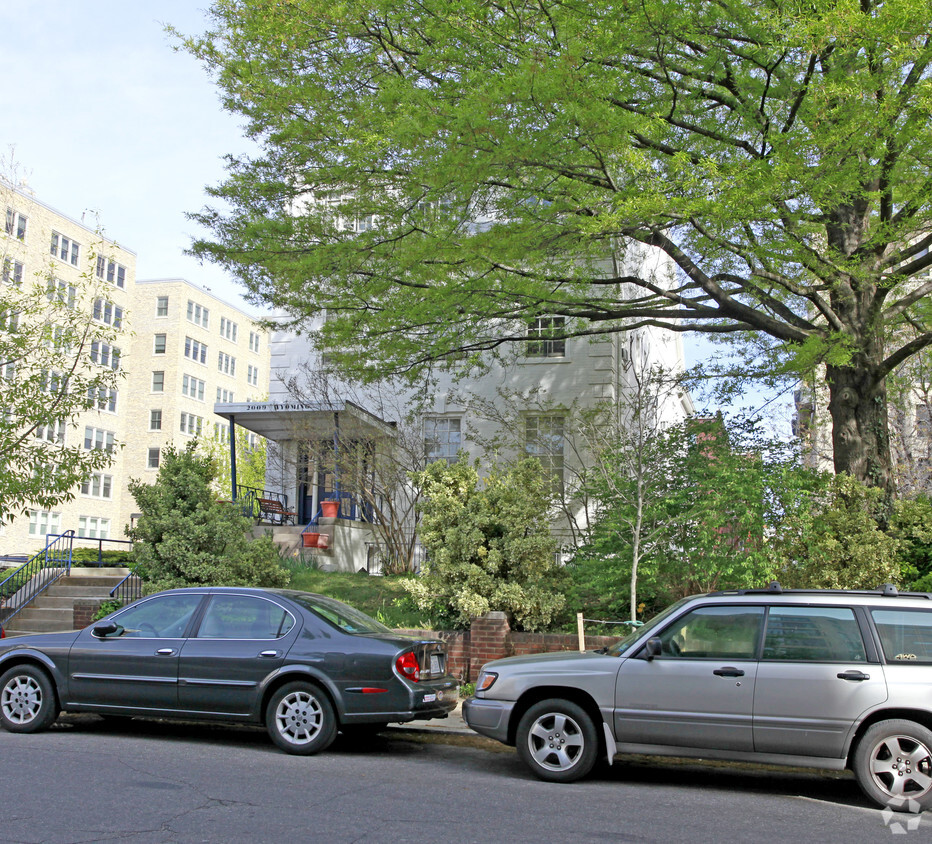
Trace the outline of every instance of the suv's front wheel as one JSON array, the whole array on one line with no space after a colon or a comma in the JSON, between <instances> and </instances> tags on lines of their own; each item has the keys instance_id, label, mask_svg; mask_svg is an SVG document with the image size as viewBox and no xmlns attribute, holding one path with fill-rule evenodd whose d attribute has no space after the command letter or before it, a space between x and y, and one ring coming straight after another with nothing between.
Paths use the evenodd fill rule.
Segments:
<instances>
[{"instance_id":1,"label":"suv's front wheel","mask_svg":"<svg viewBox=\"0 0 932 844\"><path fill-rule=\"evenodd\" d=\"M572 782L588 774L594 766L598 751L598 735L592 719L583 708L570 701L556 699L542 701L530 707L520 720L517 730L517 750L520 757L536 776L543 780L555 782Z\"/></svg>"},{"instance_id":2,"label":"suv's front wheel","mask_svg":"<svg viewBox=\"0 0 932 844\"><path fill-rule=\"evenodd\" d=\"M908 720L893 719L879 722L868 729L860 741L853 758L853 770L860 786L866 795L878 805L902 812L919 812L932 807L932 731L917 723Z\"/></svg>"}]
</instances>

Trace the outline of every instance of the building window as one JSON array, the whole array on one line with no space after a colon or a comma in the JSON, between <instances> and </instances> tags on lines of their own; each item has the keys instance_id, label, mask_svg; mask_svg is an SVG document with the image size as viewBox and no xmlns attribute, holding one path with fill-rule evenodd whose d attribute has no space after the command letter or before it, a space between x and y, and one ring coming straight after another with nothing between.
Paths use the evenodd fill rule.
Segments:
<instances>
[{"instance_id":1,"label":"building window","mask_svg":"<svg viewBox=\"0 0 932 844\"><path fill-rule=\"evenodd\" d=\"M924 404L916 404L916 431L917 435L926 438L932 438L932 414L928 405Z\"/></svg>"},{"instance_id":2,"label":"building window","mask_svg":"<svg viewBox=\"0 0 932 844\"><path fill-rule=\"evenodd\" d=\"M204 328L208 328L209 322L209 310L201 305L189 300L187 304L187 320Z\"/></svg>"},{"instance_id":3,"label":"building window","mask_svg":"<svg viewBox=\"0 0 932 844\"><path fill-rule=\"evenodd\" d=\"M182 391L183 395L202 401L204 400L205 388L205 383L204 381L185 374L183 377Z\"/></svg>"},{"instance_id":4,"label":"building window","mask_svg":"<svg viewBox=\"0 0 932 844\"><path fill-rule=\"evenodd\" d=\"M218 387L217 390L216 401L219 403L234 403L234 396L233 391L228 390Z\"/></svg>"},{"instance_id":5,"label":"building window","mask_svg":"<svg viewBox=\"0 0 932 844\"><path fill-rule=\"evenodd\" d=\"M220 332L221 336L233 342L237 342L237 338L238 324L224 317L221 317L220 326Z\"/></svg>"},{"instance_id":6,"label":"building window","mask_svg":"<svg viewBox=\"0 0 932 844\"><path fill-rule=\"evenodd\" d=\"M525 450L528 455L538 459L545 471L552 474L555 492L562 490L564 471L564 420L562 415L532 415L525 418Z\"/></svg>"},{"instance_id":7,"label":"building window","mask_svg":"<svg viewBox=\"0 0 932 844\"><path fill-rule=\"evenodd\" d=\"M202 364L206 364L207 354L207 347L202 343L189 337L185 337L185 349L184 353L185 357Z\"/></svg>"},{"instance_id":8,"label":"building window","mask_svg":"<svg viewBox=\"0 0 932 844\"><path fill-rule=\"evenodd\" d=\"M114 304L103 298L96 298L94 304L93 315L94 319L105 324L110 325L118 329L122 327L123 312L123 308Z\"/></svg>"},{"instance_id":9,"label":"building window","mask_svg":"<svg viewBox=\"0 0 932 844\"><path fill-rule=\"evenodd\" d=\"M81 486L81 493L86 496L97 498L108 499L112 498L112 476L107 474L99 473L96 472L91 474L90 478L84 481Z\"/></svg>"},{"instance_id":10,"label":"building window","mask_svg":"<svg viewBox=\"0 0 932 844\"><path fill-rule=\"evenodd\" d=\"M79 251L80 247L78 243L58 233L53 231L51 237L51 241L50 254L76 267L79 261Z\"/></svg>"},{"instance_id":11,"label":"building window","mask_svg":"<svg viewBox=\"0 0 932 844\"><path fill-rule=\"evenodd\" d=\"M54 512L35 510L30 510L29 536L44 536L48 534L56 534L60 533L60 524L61 514L58 512Z\"/></svg>"},{"instance_id":12,"label":"building window","mask_svg":"<svg viewBox=\"0 0 932 844\"><path fill-rule=\"evenodd\" d=\"M229 426L223 423L215 422L214 425L214 440L220 443L224 443L225 444L229 442Z\"/></svg>"},{"instance_id":13,"label":"building window","mask_svg":"<svg viewBox=\"0 0 932 844\"><path fill-rule=\"evenodd\" d=\"M566 320L562 317L538 317L527 325L526 357L561 357L565 355L565 339L554 336L564 333Z\"/></svg>"},{"instance_id":14,"label":"building window","mask_svg":"<svg viewBox=\"0 0 932 844\"><path fill-rule=\"evenodd\" d=\"M90 355L92 362L100 365L109 367L114 370L118 370L120 366L120 350L105 343L97 341L93 341L91 345L91 351Z\"/></svg>"},{"instance_id":15,"label":"building window","mask_svg":"<svg viewBox=\"0 0 932 844\"><path fill-rule=\"evenodd\" d=\"M85 430L84 448L90 450L100 450L112 453L115 447L115 436L114 432L87 426Z\"/></svg>"},{"instance_id":16,"label":"building window","mask_svg":"<svg viewBox=\"0 0 932 844\"><path fill-rule=\"evenodd\" d=\"M122 265L102 256L98 255L96 263L96 274L99 279L107 281L109 283L114 284L121 289L125 287L126 268Z\"/></svg>"},{"instance_id":17,"label":"building window","mask_svg":"<svg viewBox=\"0 0 932 844\"><path fill-rule=\"evenodd\" d=\"M60 391L67 392L67 380L61 373L54 371L43 370L40 375L39 386L41 391L54 395L58 394Z\"/></svg>"},{"instance_id":18,"label":"building window","mask_svg":"<svg viewBox=\"0 0 932 844\"><path fill-rule=\"evenodd\" d=\"M167 339L167 334L154 334L154 342L153 353L157 355L162 355L166 353Z\"/></svg>"},{"instance_id":19,"label":"building window","mask_svg":"<svg viewBox=\"0 0 932 844\"><path fill-rule=\"evenodd\" d=\"M48 425L38 426L35 431L35 437L48 442L61 445L65 444L65 438L66 424L64 420L59 420Z\"/></svg>"},{"instance_id":20,"label":"building window","mask_svg":"<svg viewBox=\"0 0 932 844\"><path fill-rule=\"evenodd\" d=\"M158 469L160 464L160 447L148 447L147 468L152 469Z\"/></svg>"},{"instance_id":21,"label":"building window","mask_svg":"<svg viewBox=\"0 0 932 844\"><path fill-rule=\"evenodd\" d=\"M249 350L258 354L259 350L259 333L251 331L249 335Z\"/></svg>"},{"instance_id":22,"label":"building window","mask_svg":"<svg viewBox=\"0 0 932 844\"><path fill-rule=\"evenodd\" d=\"M231 376L235 375L236 358L226 354L220 351L218 359L218 370L223 373Z\"/></svg>"},{"instance_id":23,"label":"building window","mask_svg":"<svg viewBox=\"0 0 932 844\"><path fill-rule=\"evenodd\" d=\"M199 436L201 432L203 423L203 418L189 413L182 412L180 415L180 431L191 436Z\"/></svg>"},{"instance_id":24,"label":"building window","mask_svg":"<svg viewBox=\"0 0 932 844\"><path fill-rule=\"evenodd\" d=\"M250 364L247 368L247 383L253 386L258 386L258 376L259 368Z\"/></svg>"},{"instance_id":25,"label":"building window","mask_svg":"<svg viewBox=\"0 0 932 844\"><path fill-rule=\"evenodd\" d=\"M21 286L23 278L24 266L22 262L14 260L10 258L4 258L2 264L2 281L7 284L11 284L15 286Z\"/></svg>"},{"instance_id":26,"label":"building window","mask_svg":"<svg viewBox=\"0 0 932 844\"><path fill-rule=\"evenodd\" d=\"M429 417L424 420L425 446L428 461L433 462L439 460L444 460L450 464L456 462L458 452L462 446L461 427L461 420L457 417Z\"/></svg>"},{"instance_id":27,"label":"building window","mask_svg":"<svg viewBox=\"0 0 932 844\"><path fill-rule=\"evenodd\" d=\"M88 402L88 409L97 409L103 411L116 412L117 404L117 391L111 389L90 387L87 394Z\"/></svg>"},{"instance_id":28,"label":"building window","mask_svg":"<svg viewBox=\"0 0 932 844\"><path fill-rule=\"evenodd\" d=\"M79 516L78 537L106 539L110 537L110 519L91 516Z\"/></svg>"},{"instance_id":29,"label":"building window","mask_svg":"<svg viewBox=\"0 0 932 844\"><path fill-rule=\"evenodd\" d=\"M7 235L13 236L22 242L25 238L27 223L27 218L10 207L6 207L6 211L5 230Z\"/></svg>"},{"instance_id":30,"label":"building window","mask_svg":"<svg viewBox=\"0 0 932 844\"><path fill-rule=\"evenodd\" d=\"M156 317L168 317L169 296L161 296L157 298L156 307Z\"/></svg>"},{"instance_id":31,"label":"building window","mask_svg":"<svg viewBox=\"0 0 932 844\"><path fill-rule=\"evenodd\" d=\"M75 307L77 291L75 286L59 279L49 279L47 286L46 298L51 302L56 301L62 304L66 304L70 309Z\"/></svg>"},{"instance_id":32,"label":"building window","mask_svg":"<svg viewBox=\"0 0 932 844\"><path fill-rule=\"evenodd\" d=\"M150 409L149 431L159 431L162 427L162 411L159 409Z\"/></svg>"},{"instance_id":33,"label":"building window","mask_svg":"<svg viewBox=\"0 0 932 844\"><path fill-rule=\"evenodd\" d=\"M160 393L164 391L164 371L152 371L152 392L156 392Z\"/></svg>"}]
</instances>

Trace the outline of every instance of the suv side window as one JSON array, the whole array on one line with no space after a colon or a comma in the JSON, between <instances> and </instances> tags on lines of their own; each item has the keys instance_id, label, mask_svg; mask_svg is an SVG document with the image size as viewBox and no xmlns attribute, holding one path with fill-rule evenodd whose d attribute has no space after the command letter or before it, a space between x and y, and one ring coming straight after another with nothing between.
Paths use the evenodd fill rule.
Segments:
<instances>
[{"instance_id":1,"label":"suv side window","mask_svg":"<svg viewBox=\"0 0 932 844\"><path fill-rule=\"evenodd\" d=\"M848 608L772 606L769 610L763 654L763 660L822 662L866 662L866 653L862 637L853 610Z\"/></svg>"},{"instance_id":2,"label":"suv side window","mask_svg":"<svg viewBox=\"0 0 932 844\"><path fill-rule=\"evenodd\" d=\"M920 610L888 610L872 609L871 613L879 635L886 661L900 663L907 662L926 663L932 662L932 612Z\"/></svg>"},{"instance_id":3,"label":"suv side window","mask_svg":"<svg viewBox=\"0 0 932 844\"><path fill-rule=\"evenodd\" d=\"M673 623L660 634L663 656L691 659L755 659L764 613L761 607L713 606L698 608Z\"/></svg>"}]
</instances>

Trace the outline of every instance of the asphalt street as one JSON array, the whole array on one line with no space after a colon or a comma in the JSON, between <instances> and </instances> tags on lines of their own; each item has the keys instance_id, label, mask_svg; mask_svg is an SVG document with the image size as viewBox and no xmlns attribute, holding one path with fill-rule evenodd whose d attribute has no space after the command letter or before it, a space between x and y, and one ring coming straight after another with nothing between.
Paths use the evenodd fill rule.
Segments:
<instances>
[{"instance_id":1,"label":"asphalt street","mask_svg":"<svg viewBox=\"0 0 932 844\"><path fill-rule=\"evenodd\" d=\"M391 729L374 738L352 741L341 737L329 751L307 759L278 752L261 729L148 721L108 721L89 715L65 715L49 732L20 736L0 731L0 839L8 844L51 842L292 842L532 842L689 842L817 840L821 843L855 844L888 840L925 842L932 838L932 819L891 815L870 808L849 776L640 758L620 760L579 784L559 785L540 782L529 775L512 750L473 735L412 729Z\"/></svg>"}]
</instances>

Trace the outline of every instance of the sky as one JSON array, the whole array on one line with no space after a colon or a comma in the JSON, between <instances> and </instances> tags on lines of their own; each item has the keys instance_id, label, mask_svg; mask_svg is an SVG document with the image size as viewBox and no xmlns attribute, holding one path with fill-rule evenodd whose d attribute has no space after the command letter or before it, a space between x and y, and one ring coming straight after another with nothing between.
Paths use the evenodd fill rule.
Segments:
<instances>
[{"instance_id":1,"label":"sky","mask_svg":"<svg viewBox=\"0 0 932 844\"><path fill-rule=\"evenodd\" d=\"M187 34L198 34L206 29L203 0L0 0L0 30L3 34L5 80L0 89L0 158L8 159L11 149L18 177L24 178L39 200L70 217L95 228L94 212L106 236L136 253L138 279L182 277L258 316L262 311L238 298L242 289L220 268L183 255L193 238L208 234L184 215L208 204L205 185L218 183L224 178L223 155L241 154L251 149L236 118L222 109L217 92L204 69L192 56L173 50L174 39L163 31L167 23Z\"/></svg>"}]
</instances>

